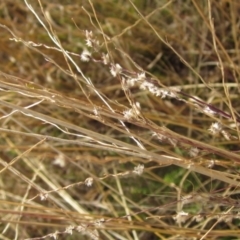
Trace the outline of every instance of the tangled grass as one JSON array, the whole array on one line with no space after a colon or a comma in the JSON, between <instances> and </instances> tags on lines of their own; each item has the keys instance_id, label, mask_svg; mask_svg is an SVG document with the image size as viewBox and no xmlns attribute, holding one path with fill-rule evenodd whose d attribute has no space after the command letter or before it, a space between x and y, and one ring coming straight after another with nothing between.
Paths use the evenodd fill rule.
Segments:
<instances>
[{"instance_id":1,"label":"tangled grass","mask_svg":"<svg viewBox=\"0 0 240 240\"><path fill-rule=\"evenodd\" d=\"M15 1L7 0L0 4L1 49L0 98L1 110L0 193L1 239L161 239L236 239L240 236L239 225L239 165L240 161L239 148L239 89L240 60L239 41L239 15L240 5L238 1L195 0L179 1L147 1L133 0L111 1L107 0L69 1L21 0Z\"/></svg>"}]
</instances>

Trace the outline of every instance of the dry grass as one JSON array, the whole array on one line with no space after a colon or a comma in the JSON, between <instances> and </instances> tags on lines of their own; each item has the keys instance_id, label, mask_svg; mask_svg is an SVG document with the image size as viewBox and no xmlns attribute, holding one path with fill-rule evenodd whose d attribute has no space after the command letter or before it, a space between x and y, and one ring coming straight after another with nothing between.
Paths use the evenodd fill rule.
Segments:
<instances>
[{"instance_id":1,"label":"dry grass","mask_svg":"<svg viewBox=\"0 0 240 240\"><path fill-rule=\"evenodd\" d=\"M7 0L0 4L1 70L0 74L1 106L0 196L1 239L142 239L236 239L240 236L239 225L239 162L239 122L239 77L240 73L239 20L240 5L238 1L197 0L181 1L133 1L129 0L115 1L105 0L71 1L21 0L15 1Z\"/></svg>"}]
</instances>

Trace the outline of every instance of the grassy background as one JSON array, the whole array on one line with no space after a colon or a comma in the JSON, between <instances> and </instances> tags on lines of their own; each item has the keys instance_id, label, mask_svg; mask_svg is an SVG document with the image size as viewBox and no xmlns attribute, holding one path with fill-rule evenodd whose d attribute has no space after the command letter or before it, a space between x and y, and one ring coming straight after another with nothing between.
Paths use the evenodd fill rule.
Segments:
<instances>
[{"instance_id":1,"label":"grassy background","mask_svg":"<svg viewBox=\"0 0 240 240\"><path fill-rule=\"evenodd\" d=\"M41 1L5 0L0 5L0 57L1 61L0 78L0 119L1 123L0 166L0 239L115 239L238 239L240 235L239 226L239 136L240 111L239 106L239 76L240 72L239 21L240 3L236 0L188 1L94 0L90 1L70 0ZM146 75L144 81L152 84L159 89L175 95L163 98L136 84L132 87L126 86L125 82L134 78L144 71ZM91 31L100 44L94 49L86 46L86 30ZM115 77L110 74L110 67L120 64L123 70ZM81 61L80 55L85 48L92 54L88 62ZM101 58L103 53L109 53L110 62L105 66ZM126 112L131 108L134 114L126 118ZM88 186L89 181L93 181L92 186ZM55 36L56 42L49 36Z\"/></svg>"}]
</instances>

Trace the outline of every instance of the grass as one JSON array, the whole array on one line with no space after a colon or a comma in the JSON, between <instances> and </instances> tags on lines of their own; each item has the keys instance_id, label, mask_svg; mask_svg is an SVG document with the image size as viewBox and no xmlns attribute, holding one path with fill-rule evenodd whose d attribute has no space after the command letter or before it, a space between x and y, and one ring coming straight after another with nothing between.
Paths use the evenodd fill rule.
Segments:
<instances>
[{"instance_id":1,"label":"grass","mask_svg":"<svg viewBox=\"0 0 240 240\"><path fill-rule=\"evenodd\" d=\"M0 193L1 239L132 239L136 240L155 239L236 239L240 236L239 227L239 162L239 122L239 81L240 69L238 13L240 5L237 1L194 0L182 1L131 1L88 0L80 3L76 1L14 1L6 0L0 6L1 63L0 82L1 98Z\"/></svg>"}]
</instances>

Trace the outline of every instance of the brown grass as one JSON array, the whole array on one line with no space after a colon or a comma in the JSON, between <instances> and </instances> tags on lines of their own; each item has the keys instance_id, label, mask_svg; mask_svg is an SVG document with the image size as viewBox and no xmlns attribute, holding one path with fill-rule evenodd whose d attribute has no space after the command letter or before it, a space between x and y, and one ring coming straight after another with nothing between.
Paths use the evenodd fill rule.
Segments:
<instances>
[{"instance_id":1,"label":"brown grass","mask_svg":"<svg viewBox=\"0 0 240 240\"><path fill-rule=\"evenodd\" d=\"M240 4L236 1L195 0L183 1L107 1L90 0L80 3L76 1L15 1L7 0L0 4L1 70L0 74L1 106L0 195L1 239L153 239L236 239L239 235L239 140L239 111L239 19ZM89 62L81 62L81 55L84 49L90 51ZM108 53L109 57L107 64L103 63L102 55ZM86 39L93 44L92 48L86 45ZM88 36L91 30L94 36Z\"/></svg>"}]
</instances>

